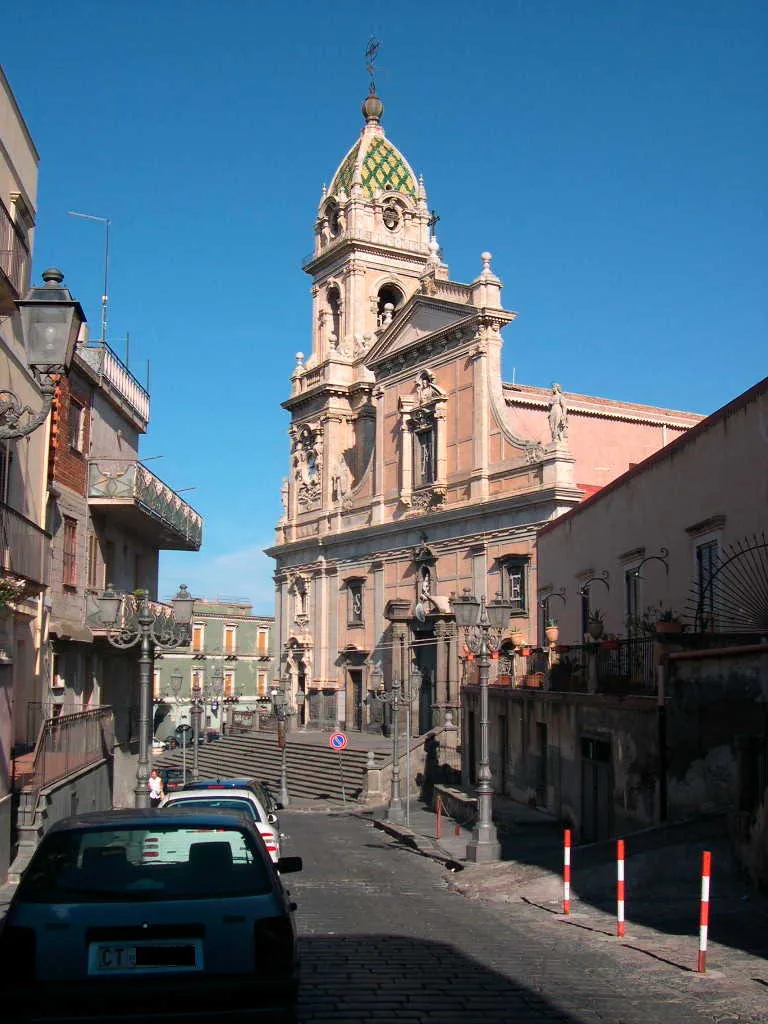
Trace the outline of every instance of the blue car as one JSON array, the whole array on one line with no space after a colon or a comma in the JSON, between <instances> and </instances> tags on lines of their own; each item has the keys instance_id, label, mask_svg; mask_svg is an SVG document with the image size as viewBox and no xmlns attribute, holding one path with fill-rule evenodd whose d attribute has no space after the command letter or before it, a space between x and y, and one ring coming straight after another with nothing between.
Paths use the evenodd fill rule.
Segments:
<instances>
[{"instance_id":1,"label":"blue car","mask_svg":"<svg viewBox=\"0 0 768 1024\"><path fill-rule=\"evenodd\" d=\"M281 858L276 872L252 820L235 810L159 810L108 811L68 818L53 824L44 836L16 890L0 933L0 981L5 1021L50 1015L103 1021L130 1014L149 1020L166 1016L165 1007L198 1013L241 1008L271 1021L292 1021L299 974L293 904L280 876L302 868L300 857Z\"/></svg>"}]
</instances>

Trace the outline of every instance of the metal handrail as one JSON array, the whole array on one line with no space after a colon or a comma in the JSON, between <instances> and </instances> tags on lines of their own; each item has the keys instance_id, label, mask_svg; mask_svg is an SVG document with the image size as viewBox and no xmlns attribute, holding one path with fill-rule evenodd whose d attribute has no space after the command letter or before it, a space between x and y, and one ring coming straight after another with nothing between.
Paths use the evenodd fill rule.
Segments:
<instances>
[{"instance_id":1,"label":"metal handrail","mask_svg":"<svg viewBox=\"0 0 768 1024\"><path fill-rule=\"evenodd\" d=\"M57 717L46 718L41 724L34 752L30 775L23 787L25 793L38 793L49 785L110 755L113 724L113 714L111 706L101 706Z\"/></svg>"}]
</instances>

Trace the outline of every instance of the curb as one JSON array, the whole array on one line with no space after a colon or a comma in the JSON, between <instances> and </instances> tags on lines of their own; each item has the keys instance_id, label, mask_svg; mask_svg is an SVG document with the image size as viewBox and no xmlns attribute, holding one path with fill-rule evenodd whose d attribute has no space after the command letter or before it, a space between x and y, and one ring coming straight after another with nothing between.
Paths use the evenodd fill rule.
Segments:
<instances>
[{"instance_id":1,"label":"curb","mask_svg":"<svg viewBox=\"0 0 768 1024\"><path fill-rule=\"evenodd\" d=\"M455 872L464 870L465 865L455 859L445 852L435 843L425 837L414 832L406 827L380 819L358 816L368 821L376 828L386 833L421 855L442 864L448 869Z\"/></svg>"}]
</instances>

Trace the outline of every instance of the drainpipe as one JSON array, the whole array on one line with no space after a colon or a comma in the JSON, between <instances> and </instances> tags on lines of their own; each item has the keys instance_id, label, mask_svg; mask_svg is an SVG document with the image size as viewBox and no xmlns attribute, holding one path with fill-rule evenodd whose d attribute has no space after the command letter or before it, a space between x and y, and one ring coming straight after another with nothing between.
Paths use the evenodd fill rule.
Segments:
<instances>
[{"instance_id":1,"label":"drainpipe","mask_svg":"<svg viewBox=\"0 0 768 1024\"><path fill-rule=\"evenodd\" d=\"M667 821L668 805L667 778L668 767L667 752L666 685L667 681L668 661L665 655L656 668L657 690L657 720L659 759L659 822Z\"/></svg>"}]
</instances>

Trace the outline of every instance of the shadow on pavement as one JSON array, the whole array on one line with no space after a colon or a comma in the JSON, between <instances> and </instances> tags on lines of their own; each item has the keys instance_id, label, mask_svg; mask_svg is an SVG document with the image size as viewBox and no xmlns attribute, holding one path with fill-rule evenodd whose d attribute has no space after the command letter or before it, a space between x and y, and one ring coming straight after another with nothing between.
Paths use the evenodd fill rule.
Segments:
<instances>
[{"instance_id":1,"label":"shadow on pavement","mask_svg":"<svg viewBox=\"0 0 768 1024\"><path fill-rule=\"evenodd\" d=\"M725 815L714 815L694 821L668 824L625 837L626 920L674 936L694 936L698 934L701 854L704 849L713 852L709 940L755 956L768 958L768 899L755 891L731 851ZM472 883L462 877L459 887L472 886L471 895L493 899L506 891L511 898L524 897L544 907L558 907L562 892L563 825L547 814L506 798L494 797L494 816L501 845L502 865L471 866ZM611 915L616 913L616 839L571 848L571 894L589 913L589 908ZM461 838L445 840L445 848L461 859L470 831L463 828ZM422 807L419 820L424 832L429 836L434 816Z\"/></svg>"},{"instance_id":2,"label":"shadow on pavement","mask_svg":"<svg viewBox=\"0 0 768 1024\"><path fill-rule=\"evenodd\" d=\"M449 1021L453 1024L505 1024L515 1020L569 1023L575 1020L532 990L519 986L483 964L468 958L446 943L411 939L396 935L359 935L355 936L303 936L299 942L302 959L302 981L298 1006L298 1024L335 1024L376 1020L389 1021L406 1020L412 1023Z\"/></svg>"}]
</instances>

